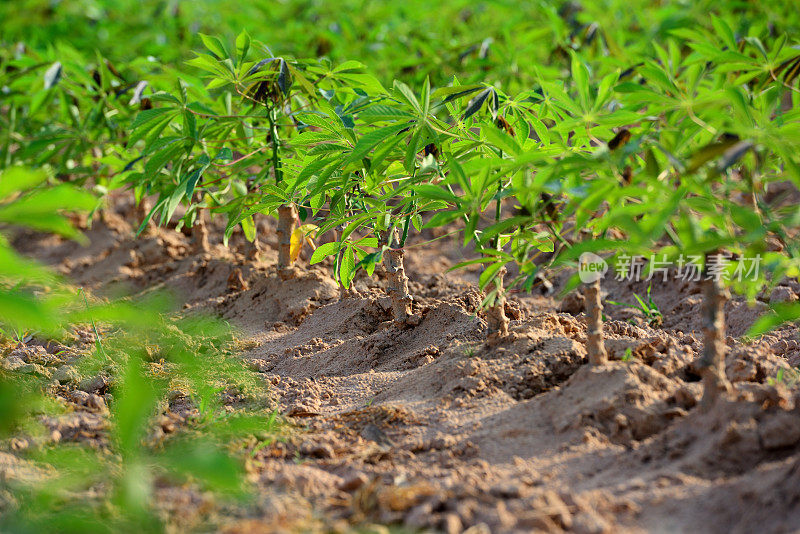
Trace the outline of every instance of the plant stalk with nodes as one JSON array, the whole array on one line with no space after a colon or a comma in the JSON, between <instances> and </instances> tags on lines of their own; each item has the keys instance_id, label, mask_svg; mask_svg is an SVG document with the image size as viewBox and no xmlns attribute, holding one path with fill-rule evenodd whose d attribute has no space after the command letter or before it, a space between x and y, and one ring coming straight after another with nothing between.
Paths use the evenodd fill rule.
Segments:
<instances>
[{"instance_id":1,"label":"plant stalk with nodes","mask_svg":"<svg viewBox=\"0 0 800 534\"><path fill-rule=\"evenodd\" d=\"M206 223L206 211L198 208L196 211L196 216L191 228L192 236L192 244L196 252L204 254L210 252L209 235ZM202 199L202 195L198 190L193 197L193 202L196 206L200 206Z\"/></svg>"},{"instance_id":2,"label":"plant stalk with nodes","mask_svg":"<svg viewBox=\"0 0 800 534\"><path fill-rule=\"evenodd\" d=\"M586 343L588 360L591 365L602 365L608 362L608 356L605 347L603 333L603 324L600 277L586 286L584 295L585 299L586 312L588 316L587 335L587 339Z\"/></svg>"},{"instance_id":3,"label":"plant stalk with nodes","mask_svg":"<svg viewBox=\"0 0 800 534\"><path fill-rule=\"evenodd\" d=\"M401 239L399 229L395 227L386 232L385 241L387 249L383 252L383 264L386 270L388 281L386 290L392 301L392 313L394 321L399 324L404 324L412 313L412 299L408 289L408 279L405 273L403 261L404 252L403 248L404 244Z\"/></svg>"},{"instance_id":4,"label":"plant stalk with nodes","mask_svg":"<svg viewBox=\"0 0 800 534\"><path fill-rule=\"evenodd\" d=\"M724 306L729 297L729 292L722 286L719 276L711 275L707 273L703 285L703 351L697 365L698 369L703 381L704 392L701 404L701 408L708 409L716 403L721 393L727 393L731 391L731 385L725 375L725 356L727 348L725 340L725 321ZM715 254L706 254L706 272L709 262L714 259Z\"/></svg>"},{"instance_id":5,"label":"plant stalk with nodes","mask_svg":"<svg viewBox=\"0 0 800 534\"><path fill-rule=\"evenodd\" d=\"M291 266L292 262L291 255L291 247L292 235L295 229L297 216L297 210L293 204L282 205L278 209L278 221L277 228L278 244L279 248L278 253L278 272L282 279L288 279L293 277Z\"/></svg>"}]
</instances>

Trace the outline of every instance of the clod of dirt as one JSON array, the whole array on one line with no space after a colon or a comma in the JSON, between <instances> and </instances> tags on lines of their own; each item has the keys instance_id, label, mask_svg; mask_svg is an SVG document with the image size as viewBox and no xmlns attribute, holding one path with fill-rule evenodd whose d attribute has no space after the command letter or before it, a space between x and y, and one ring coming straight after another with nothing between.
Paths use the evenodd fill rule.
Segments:
<instances>
[{"instance_id":1,"label":"clod of dirt","mask_svg":"<svg viewBox=\"0 0 800 534\"><path fill-rule=\"evenodd\" d=\"M62 384L69 383L77 383L80 379L80 375L76 369L72 366L68 365L62 365L56 369L52 377L54 381L55 380Z\"/></svg>"},{"instance_id":2,"label":"clod of dirt","mask_svg":"<svg viewBox=\"0 0 800 534\"><path fill-rule=\"evenodd\" d=\"M349 492L353 492L357 490L363 486L369 481L366 475L360 472L357 472L343 479L342 482L337 485L337 488L342 491Z\"/></svg>"},{"instance_id":3,"label":"clod of dirt","mask_svg":"<svg viewBox=\"0 0 800 534\"><path fill-rule=\"evenodd\" d=\"M577 315L581 313L585 310L585 298L583 294L577 291L571 291L562 301L559 310L564 313L568 313L572 315Z\"/></svg>"},{"instance_id":4,"label":"clod of dirt","mask_svg":"<svg viewBox=\"0 0 800 534\"><path fill-rule=\"evenodd\" d=\"M227 286L230 291L242 291L247 290L248 286L243 277L242 272L240 268L233 269L228 277Z\"/></svg>"}]
</instances>

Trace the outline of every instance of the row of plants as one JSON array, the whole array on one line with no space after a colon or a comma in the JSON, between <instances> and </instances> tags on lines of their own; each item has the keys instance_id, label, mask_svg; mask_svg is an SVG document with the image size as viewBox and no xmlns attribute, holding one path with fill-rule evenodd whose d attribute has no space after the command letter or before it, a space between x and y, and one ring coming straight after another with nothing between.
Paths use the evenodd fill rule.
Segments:
<instances>
[{"instance_id":1,"label":"row of plants","mask_svg":"<svg viewBox=\"0 0 800 534\"><path fill-rule=\"evenodd\" d=\"M435 86L447 85L454 74L466 84L485 81L512 93L531 87L539 74L557 78L559 63L569 59L570 49L589 56L609 56L623 69L631 66L639 55L652 56L651 42L665 42L672 29L697 25L711 29L710 13L723 17L737 34L768 33L773 38L783 33L793 34L799 29L794 2L785 0L758 3L723 0L656 2L649 0L603 0L598 2L539 0L523 3L500 0L480 1L454 0L434 5L418 0L401 3L381 3L347 0L333 4L319 0L243 4L232 0L74 0L55 2L48 0L21 0L0 5L3 28L2 42L10 45L19 41L38 51L66 46L91 55L95 50L121 64L146 59L175 66L202 45L199 33L219 35L224 41L233 40L241 29L247 29L255 39L275 45L277 52L297 57L325 57L336 63L359 58L384 84L396 77L417 88L429 77Z\"/></svg>"},{"instance_id":2,"label":"row of plants","mask_svg":"<svg viewBox=\"0 0 800 534\"><path fill-rule=\"evenodd\" d=\"M158 198L150 212L166 222L180 200L190 204L184 223L190 225L198 207L227 216L228 233L239 224L252 241L254 213L278 213L279 269L283 277L307 237L333 236L315 250L311 263L333 255L335 278L347 289L359 268L370 274L382 262L388 274L395 321L404 323L414 313L402 262L409 233L440 227L457 230L465 246L474 246L476 258L458 265L484 264L480 280L491 338L508 334L503 297L509 288L532 289L542 270L573 262L586 252L632 257L656 253L674 265L682 255L703 257L707 310L705 367L718 376L722 367L722 276L710 276L709 264L718 258L763 259L763 269L733 286L752 299L766 285L797 274L793 210L765 200L772 182L800 181L795 156L800 140L795 104L799 57L782 36L764 44L755 34L738 38L723 19L712 19L713 31L677 28L663 46L653 43L654 57L639 57L634 67L622 70L614 60L587 62L578 52L570 52L567 82L539 76L535 88L512 96L489 84L452 84L434 90L426 79L418 93L398 80L387 90L357 62L300 61L271 57L242 33L232 48L212 37L203 37L207 50L189 63L207 74L203 87L180 82L179 92L157 92L148 97L161 105L137 114L126 150L141 160L130 166L125 179ZM599 290L590 289L590 359L602 361ZM726 261L727 273L734 274L738 261Z\"/></svg>"},{"instance_id":3,"label":"row of plants","mask_svg":"<svg viewBox=\"0 0 800 534\"><path fill-rule=\"evenodd\" d=\"M542 270L577 260L582 252L635 256L657 252L674 264L679 256L724 254L736 258L762 257L764 266L757 277L734 287L752 299L766 284L796 274L792 211L764 201L771 182L800 179L794 156L799 140L795 104L798 54L783 35L773 36L757 25L739 36L724 19L713 17L709 29L685 26L671 30L669 38L630 58L630 67L622 69L618 57L567 51L565 60L536 71L534 88L511 95L488 83L461 84L458 79L434 89L426 78L418 93L399 80L386 89L360 62L277 58L243 31L232 44L201 34L205 50L187 63L199 76L134 62L122 72L101 56L88 69L80 58L49 63L32 53L16 50L3 69L11 95L5 164L50 165L61 176L77 182L90 176L95 190L131 187L142 206L141 232L152 218L166 224L182 203L187 207L179 224L195 228L198 246L206 248L203 211L227 217L226 238L239 226L250 241L255 239L254 214L278 214L279 272L287 278L304 242L332 235L313 252L311 264L333 255L335 276L346 289L360 268L371 274L379 262L389 271L394 317L402 324L413 311L401 260L409 233L437 227L456 228L477 258L459 265L485 264L480 278L491 332L507 333L503 296L509 288L532 289ZM35 136L16 151L26 132ZM707 298L720 303L718 288ZM768 251L767 237L780 243ZM515 274L510 282L503 277L509 268Z\"/></svg>"}]
</instances>

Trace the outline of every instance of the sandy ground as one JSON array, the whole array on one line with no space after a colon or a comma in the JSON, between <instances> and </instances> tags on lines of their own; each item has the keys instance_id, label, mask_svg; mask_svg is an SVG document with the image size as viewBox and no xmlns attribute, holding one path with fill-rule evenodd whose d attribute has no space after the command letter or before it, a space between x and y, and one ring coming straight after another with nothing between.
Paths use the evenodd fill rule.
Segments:
<instances>
[{"instance_id":1,"label":"sandy ground","mask_svg":"<svg viewBox=\"0 0 800 534\"><path fill-rule=\"evenodd\" d=\"M269 386L279 410L298 427L289 439L259 449L247 467L260 495L254 508L223 523L228 533L346 529L377 523L444 532L800 532L800 395L794 384L773 384L778 371L800 365L797 327L786 327L746 345L738 339L767 306L763 301L753 308L738 300L728 302L728 372L737 392L706 414L694 408L702 390L692 364L701 349L699 284L654 285L653 298L663 314L663 325L652 329L637 310L607 304L606 342L612 361L603 367L588 367L585 356L586 327L581 302L573 295L562 301L547 295L514 295L507 310L514 319L508 340L487 346L475 271L445 272L467 254L448 238L407 250L406 265L419 325L400 329L391 323L381 268L372 279L357 277L358 296L342 297L326 263L311 267L301 258L295 279L284 281L275 275L274 224L261 222L262 255L259 261L246 261L244 240L236 235L227 249L212 228L212 252L196 255L187 236L170 229L157 229L135 240L125 201L86 231L91 244L82 248L50 236L18 238L16 247L65 273L76 283L99 294L165 288L179 297L187 310L212 311L239 327L245 358ZM74 421L59 423L67 440L72 427L84 432L103 432L102 402L104 387L89 384L75 402ZM171 499L178 530L202 522L202 498L184 495ZM603 288L609 299L633 303L633 292L643 295L648 284L609 281ZM762 300L797 300L800 285L789 281Z\"/></svg>"}]
</instances>

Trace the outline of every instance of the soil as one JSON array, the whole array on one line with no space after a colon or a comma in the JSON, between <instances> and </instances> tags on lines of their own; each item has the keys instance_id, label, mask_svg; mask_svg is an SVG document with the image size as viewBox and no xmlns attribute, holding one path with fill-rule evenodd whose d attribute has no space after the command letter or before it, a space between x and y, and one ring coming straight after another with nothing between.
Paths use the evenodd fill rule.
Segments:
<instances>
[{"instance_id":1,"label":"soil","mask_svg":"<svg viewBox=\"0 0 800 534\"><path fill-rule=\"evenodd\" d=\"M788 378L800 361L799 329L791 325L747 343L741 338L771 299L798 300L800 284L788 280L754 306L733 298L727 305L727 372L737 391L704 414L696 406L702 389L692 364L701 352L701 297L698 283L654 284L652 296L664 317L661 326L651 327L636 309L605 304L608 364L592 368L586 361L586 319L579 296L557 297L566 277L557 277L552 295L512 293L505 311L512 320L509 337L488 345L476 270L447 272L448 268L470 254L448 237L425 245L432 235L416 236L404 257L417 325L397 326L391 319L391 300L385 295L386 274L380 266L373 277L357 276L354 293L342 294L331 276L329 263L307 266L308 250L297 263L293 279L284 280L277 274L277 242L274 221L260 221L261 259L247 260L250 249L239 234L223 247L219 220L209 222L210 252L194 253L190 238L171 228L154 229L134 239L129 199L122 197L85 231L90 243L84 247L52 237L25 234L14 240L18 249L58 269L78 285L100 295L168 289L187 310L217 313L237 327L244 358L270 388L272 401L296 428L287 439L257 449L246 468L260 495L255 506L222 522L225 533L344 530L391 523L415 529L449 532L793 532L800 526L800 393L791 380L775 381L781 369ZM50 424L60 441L90 440L107 425L104 376L79 377L71 375L69 352L31 343L5 355L3 366L23 365L77 383L67 394L75 412ZM211 504L203 494L164 488L161 500L177 531L201 524ZM603 284L603 297L626 303L645 293L648 283L608 281ZM164 428L182 418L180 399L173 399ZM0 455L0 472L15 467L14 455Z\"/></svg>"}]
</instances>

